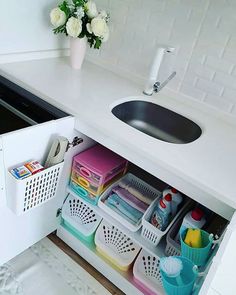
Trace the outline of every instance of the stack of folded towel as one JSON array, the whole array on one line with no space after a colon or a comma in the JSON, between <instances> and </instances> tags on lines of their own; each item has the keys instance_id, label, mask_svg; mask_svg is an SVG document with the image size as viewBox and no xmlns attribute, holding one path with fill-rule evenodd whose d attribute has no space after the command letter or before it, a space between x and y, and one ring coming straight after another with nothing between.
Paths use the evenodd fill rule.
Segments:
<instances>
[{"instance_id":1,"label":"stack of folded towel","mask_svg":"<svg viewBox=\"0 0 236 295\"><path fill-rule=\"evenodd\" d=\"M111 191L109 195L105 201L105 204L131 223L135 225L139 224L144 213L152 201L151 196L143 195L141 191L136 188L123 180L115 187Z\"/></svg>"}]
</instances>

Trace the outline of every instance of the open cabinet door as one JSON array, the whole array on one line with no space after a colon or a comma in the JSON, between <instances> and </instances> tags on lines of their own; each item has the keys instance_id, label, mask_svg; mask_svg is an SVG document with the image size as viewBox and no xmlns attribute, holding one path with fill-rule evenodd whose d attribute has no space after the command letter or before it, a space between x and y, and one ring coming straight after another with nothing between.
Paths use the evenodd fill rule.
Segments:
<instances>
[{"instance_id":1,"label":"open cabinet door","mask_svg":"<svg viewBox=\"0 0 236 295\"><path fill-rule=\"evenodd\" d=\"M92 140L79 133L74 131L74 117L68 117L64 118L33 126L0 136L0 184L1 188L0 193L0 230L1 234L0 239L0 265L6 262L56 229L59 223L59 217L57 217L57 211L61 207L66 196L66 187L69 178L71 163L73 155L85 149L93 144ZM66 154L64 162L59 179L55 197L36 207L27 211L20 215L16 215L10 206L9 199L13 199L16 203L24 197L20 191L16 189L17 193L13 193L12 186L12 177L8 170L32 160L44 161L46 158L53 141L58 135L66 137L71 142L75 136L82 137L84 142L76 147L70 149ZM16 184L20 184L20 180L17 180Z\"/></svg>"}]
</instances>

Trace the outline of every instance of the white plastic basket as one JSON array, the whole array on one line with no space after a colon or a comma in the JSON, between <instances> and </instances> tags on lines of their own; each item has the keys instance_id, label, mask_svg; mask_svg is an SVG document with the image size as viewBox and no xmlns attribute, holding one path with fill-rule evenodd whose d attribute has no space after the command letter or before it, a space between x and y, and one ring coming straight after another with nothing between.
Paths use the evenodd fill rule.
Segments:
<instances>
[{"instance_id":1,"label":"white plastic basket","mask_svg":"<svg viewBox=\"0 0 236 295\"><path fill-rule=\"evenodd\" d=\"M133 271L134 278L135 282L145 290L145 294L163 294L162 281L159 266L160 260L158 256L154 256L149 253L143 249L142 249L137 258L134 264Z\"/></svg>"},{"instance_id":2,"label":"white plastic basket","mask_svg":"<svg viewBox=\"0 0 236 295\"><path fill-rule=\"evenodd\" d=\"M177 219L186 207L189 206L189 201L185 201L185 203L172 220L168 226L164 231L162 231L154 226L150 223L150 219L158 203L159 199L155 199L144 214L142 220L142 225L143 225L142 229L141 234L146 240L152 244L152 245L157 246L161 239L169 230L173 224Z\"/></svg>"},{"instance_id":3,"label":"white plastic basket","mask_svg":"<svg viewBox=\"0 0 236 295\"><path fill-rule=\"evenodd\" d=\"M96 230L102 219L98 214L80 199L75 197L70 194L69 194L62 208L62 217L64 221L65 222L71 226L82 235L85 239L89 239L93 235Z\"/></svg>"},{"instance_id":4,"label":"white plastic basket","mask_svg":"<svg viewBox=\"0 0 236 295\"><path fill-rule=\"evenodd\" d=\"M47 202L55 197L58 185L64 162L62 162L37 173L28 177L24 179L16 179L8 170L8 191L7 193L8 197L7 202L9 207L15 214L20 215Z\"/></svg>"},{"instance_id":5,"label":"white plastic basket","mask_svg":"<svg viewBox=\"0 0 236 295\"><path fill-rule=\"evenodd\" d=\"M125 226L131 231L134 232L139 230L142 225L142 221L141 219L139 223L134 225L118 213L116 212L106 205L105 201L114 187L118 186L120 181L125 180L125 181L130 183L131 186L141 193L142 193L143 196L147 195L153 200L160 197L160 192L142 180L130 173L128 173L119 180L110 186L101 196L98 202L98 206L114 218Z\"/></svg>"},{"instance_id":6,"label":"white plastic basket","mask_svg":"<svg viewBox=\"0 0 236 295\"><path fill-rule=\"evenodd\" d=\"M141 248L141 247L134 242L134 241L124 234L118 229L112 225L111 225L103 220L99 226L95 234L95 241L96 247L98 252L111 262L122 271L127 271L131 265Z\"/></svg>"},{"instance_id":7,"label":"white plastic basket","mask_svg":"<svg viewBox=\"0 0 236 295\"><path fill-rule=\"evenodd\" d=\"M166 236L166 243L165 254L168 256L178 256L181 254L180 243L175 242L175 238L179 230L183 220L184 216L194 207L195 203L195 202L190 200L186 206L183 209L177 219L168 232Z\"/></svg>"}]
</instances>

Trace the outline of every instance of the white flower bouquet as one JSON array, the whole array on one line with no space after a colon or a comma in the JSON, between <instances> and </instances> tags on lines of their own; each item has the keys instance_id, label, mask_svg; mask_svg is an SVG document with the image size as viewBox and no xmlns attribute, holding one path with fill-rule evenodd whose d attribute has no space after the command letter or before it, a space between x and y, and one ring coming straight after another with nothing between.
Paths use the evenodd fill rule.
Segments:
<instances>
[{"instance_id":1,"label":"white flower bouquet","mask_svg":"<svg viewBox=\"0 0 236 295\"><path fill-rule=\"evenodd\" d=\"M109 20L108 14L104 11L98 12L96 5L93 1L89 0L73 0L70 2L64 1L55 8L51 10L50 14L50 18L51 22L54 27L53 32L56 34L63 33L73 38L82 38L87 37L88 42L90 46L96 49L99 49L102 43L107 41L109 37L109 29L107 24Z\"/></svg>"}]
</instances>

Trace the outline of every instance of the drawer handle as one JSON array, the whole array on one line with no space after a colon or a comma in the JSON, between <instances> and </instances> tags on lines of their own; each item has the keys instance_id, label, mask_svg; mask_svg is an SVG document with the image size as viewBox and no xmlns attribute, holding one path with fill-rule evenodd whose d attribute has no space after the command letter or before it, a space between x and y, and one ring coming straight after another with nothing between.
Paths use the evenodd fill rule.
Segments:
<instances>
[{"instance_id":1,"label":"drawer handle","mask_svg":"<svg viewBox=\"0 0 236 295\"><path fill-rule=\"evenodd\" d=\"M81 177L78 177L78 180L81 185L87 188L89 188L90 185L88 181Z\"/></svg>"},{"instance_id":2,"label":"drawer handle","mask_svg":"<svg viewBox=\"0 0 236 295\"><path fill-rule=\"evenodd\" d=\"M86 190L81 187L77 187L77 191L79 195L80 194L82 197L87 197L88 194Z\"/></svg>"},{"instance_id":3,"label":"drawer handle","mask_svg":"<svg viewBox=\"0 0 236 295\"><path fill-rule=\"evenodd\" d=\"M80 170L81 174L86 177L91 177L91 172L84 167L81 167Z\"/></svg>"}]
</instances>

